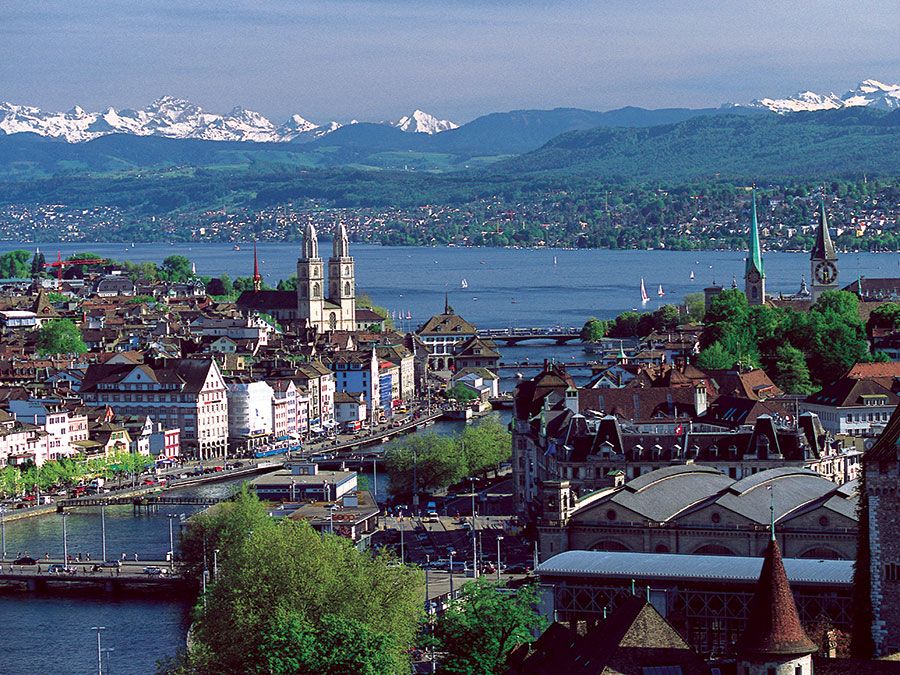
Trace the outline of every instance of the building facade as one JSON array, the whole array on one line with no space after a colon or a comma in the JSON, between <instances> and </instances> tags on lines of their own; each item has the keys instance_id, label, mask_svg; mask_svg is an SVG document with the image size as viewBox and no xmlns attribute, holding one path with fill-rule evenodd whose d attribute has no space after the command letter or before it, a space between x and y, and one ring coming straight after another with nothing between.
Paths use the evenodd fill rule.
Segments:
<instances>
[{"instance_id":1,"label":"building facade","mask_svg":"<svg viewBox=\"0 0 900 675\"><path fill-rule=\"evenodd\" d=\"M332 255L328 262L326 280L326 267L319 253L317 234L312 224L308 223L305 228L302 251L297 263L297 316L302 325L319 333L330 331L356 331L355 263L349 252L349 243L344 225L339 226L334 238Z\"/></svg>"}]
</instances>

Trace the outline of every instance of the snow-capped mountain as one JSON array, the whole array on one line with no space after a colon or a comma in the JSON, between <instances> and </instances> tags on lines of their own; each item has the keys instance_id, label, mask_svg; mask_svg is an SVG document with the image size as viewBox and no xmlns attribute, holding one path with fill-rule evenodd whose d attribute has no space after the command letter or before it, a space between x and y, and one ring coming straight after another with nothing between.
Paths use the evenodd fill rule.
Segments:
<instances>
[{"instance_id":1,"label":"snow-capped mountain","mask_svg":"<svg viewBox=\"0 0 900 675\"><path fill-rule=\"evenodd\" d=\"M65 113L43 111L34 107L0 102L0 132L11 134L28 132L50 137L62 138L71 143L88 141L101 136L118 133L142 136L157 136L224 141L284 142L298 140L312 140L341 127L335 122L320 126L295 114L282 125L277 126L260 113L238 106L226 115L209 113L187 100L164 95L145 108L138 110L109 108L104 112L87 112L77 105Z\"/></svg>"},{"instance_id":2,"label":"snow-capped mountain","mask_svg":"<svg viewBox=\"0 0 900 675\"><path fill-rule=\"evenodd\" d=\"M748 107L766 108L780 114L791 112L825 110L857 106L867 106L880 109L893 109L900 108L900 84L887 84L871 79L862 82L855 88L840 96L834 93L820 94L809 91L801 92L792 97L776 99L770 98L755 99Z\"/></svg>"},{"instance_id":3,"label":"snow-capped mountain","mask_svg":"<svg viewBox=\"0 0 900 675\"><path fill-rule=\"evenodd\" d=\"M396 127L405 132L410 132L431 134L435 134L444 131L458 128L459 125L449 120L440 120L433 116L423 111L417 109L410 115L402 117L390 125Z\"/></svg>"},{"instance_id":4,"label":"snow-capped mountain","mask_svg":"<svg viewBox=\"0 0 900 675\"><path fill-rule=\"evenodd\" d=\"M145 108L137 110L108 108L105 112L88 112L77 105L65 113L44 111L36 107L0 102L0 134L30 133L63 139L71 143L85 142L108 134L122 134L222 141L278 142L311 141L333 132L342 126L339 122L318 125L297 114L278 126L260 113L238 106L225 115L210 113L190 101L169 96L162 96ZM440 119L419 110L409 115L389 124L405 131L432 134L459 127L454 122Z\"/></svg>"}]
</instances>

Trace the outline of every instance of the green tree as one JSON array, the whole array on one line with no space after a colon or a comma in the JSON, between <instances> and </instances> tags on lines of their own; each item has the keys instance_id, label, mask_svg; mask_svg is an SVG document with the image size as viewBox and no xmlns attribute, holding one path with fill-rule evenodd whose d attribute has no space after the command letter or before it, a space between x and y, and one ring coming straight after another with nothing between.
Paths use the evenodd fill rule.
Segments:
<instances>
[{"instance_id":1,"label":"green tree","mask_svg":"<svg viewBox=\"0 0 900 675\"><path fill-rule=\"evenodd\" d=\"M178 255L172 255L165 258L160 269L160 278L172 282L182 282L187 280L193 276L191 261L184 256Z\"/></svg>"},{"instance_id":2,"label":"green tree","mask_svg":"<svg viewBox=\"0 0 900 675\"><path fill-rule=\"evenodd\" d=\"M773 381L784 391L793 394L808 394L814 391L806 361L802 352L788 344L784 344L777 349L776 358L772 372Z\"/></svg>"},{"instance_id":3,"label":"green tree","mask_svg":"<svg viewBox=\"0 0 900 675\"><path fill-rule=\"evenodd\" d=\"M419 494L437 491L457 482L466 475L467 465L458 443L449 437L427 432L406 437L392 445L385 453L385 458L388 472L391 477L390 488L392 494L399 496L412 496L415 482L415 492Z\"/></svg>"},{"instance_id":4,"label":"green tree","mask_svg":"<svg viewBox=\"0 0 900 675\"><path fill-rule=\"evenodd\" d=\"M30 260L32 255L29 251L23 250L14 250L0 255L0 278L26 278L30 276L31 270Z\"/></svg>"},{"instance_id":5,"label":"green tree","mask_svg":"<svg viewBox=\"0 0 900 675\"><path fill-rule=\"evenodd\" d=\"M45 267L46 259L44 255L40 250L36 250L31 263L31 278L42 277L46 275Z\"/></svg>"},{"instance_id":6,"label":"green tree","mask_svg":"<svg viewBox=\"0 0 900 675\"><path fill-rule=\"evenodd\" d=\"M40 355L67 354L81 354L89 351L82 338L80 331L74 322L68 319L52 319L41 326L38 332L37 347Z\"/></svg>"},{"instance_id":7,"label":"green tree","mask_svg":"<svg viewBox=\"0 0 900 675\"><path fill-rule=\"evenodd\" d=\"M456 439L466 463L466 475L485 475L490 471L496 471L502 462L509 460L512 453L512 440L511 435L507 427L501 423L495 414L482 419L473 425L467 425Z\"/></svg>"},{"instance_id":8,"label":"green tree","mask_svg":"<svg viewBox=\"0 0 900 675\"><path fill-rule=\"evenodd\" d=\"M609 330L609 323L591 316L585 323L580 334L581 340L585 342L600 342L606 335Z\"/></svg>"},{"instance_id":9,"label":"green tree","mask_svg":"<svg viewBox=\"0 0 900 675\"><path fill-rule=\"evenodd\" d=\"M691 293L685 296L683 303L687 309L689 321L698 322L703 319L705 312L705 300L704 293Z\"/></svg>"},{"instance_id":10,"label":"green tree","mask_svg":"<svg viewBox=\"0 0 900 675\"><path fill-rule=\"evenodd\" d=\"M463 586L458 600L451 605L438 621L435 627L435 636L442 651L447 653L441 672L471 675L500 675L507 671L507 656L516 646L533 640L532 631L543 628L547 622L535 611L538 601L538 592L536 586L524 586L511 593L500 593L497 585L481 579Z\"/></svg>"},{"instance_id":11,"label":"green tree","mask_svg":"<svg viewBox=\"0 0 900 675\"><path fill-rule=\"evenodd\" d=\"M617 316L612 327L607 334L611 337L620 338L634 337L638 335L638 328L642 315L636 312L629 312L624 312Z\"/></svg>"},{"instance_id":12,"label":"green tree","mask_svg":"<svg viewBox=\"0 0 900 675\"><path fill-rule=\"evenodd\" d=\"M271 518L257 498L243 491L230 509L215 508L196 532L192 522L183 541L184 554L190 558L185 571L201 571L203 545L220 547L218 578L213 580L202 602L196 606L192 646L178 663L164 668L168 672L203 674L224 673L405 673L409 668L407 651L412 645L422 618L421 572L402 565L388 566L389 556L359 552L347 538L317 533L307 522Z\"/></svg>"},{"instance_id":13,"label":"green tree","mask_svg":"<svg viewBox=\"0 0 900 675\"><path fill-rule=\"evenodd\" d=\"M469 388L463 385L458 383L446 391L446 398L457 401L461 403L467 403L473 401L478 398L477 394Z\"/></svg>"},{"instance_id":14,"label":"green tree","mask_svg":"<svg viewBox=\"0 0 900 675\"><path fill-rule=\"evenodd\" d=\"M697 357L696 364L701 370L725 370L733 368L737 361L737 357L725 349L720 342L715 342L701 351Z\"/></svg>"},{"instance_id":15,"label":"green tree","mask_svg":"<svg viewBox=\"0 0 900 675\"><path fill-rule=\"evenodd\" d=\"M867 325L867 332L870 336L876 328L892 330L896 330L900 329L900 303L896 302L886 302L881 304L870 313Z\"/></svg>"}]
</instances>

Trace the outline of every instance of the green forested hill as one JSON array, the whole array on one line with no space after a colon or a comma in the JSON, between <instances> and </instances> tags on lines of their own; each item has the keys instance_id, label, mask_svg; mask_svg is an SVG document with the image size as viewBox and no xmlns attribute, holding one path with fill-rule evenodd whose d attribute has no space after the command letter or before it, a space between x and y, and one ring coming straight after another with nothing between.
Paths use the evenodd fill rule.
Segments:
<instances>
[{"instance_id":1,"label":"green forested hill","mask_svg":"<svg viewBox=\"0 0 900 675\"><path fill-rule=\"evenodd\" d=\"M900 168L900 111L886 113L872 110L852 109L788 115L733 116L729 115L693 118L680 123L646 128L605 128L565 133L536 150L498 164L492 170L514 174L543 172L584 175L631 180L666 179L672 180L720 177L743 179L758 177L826 178L859 175L896 175Z\"/></svg>"}]
</instances>

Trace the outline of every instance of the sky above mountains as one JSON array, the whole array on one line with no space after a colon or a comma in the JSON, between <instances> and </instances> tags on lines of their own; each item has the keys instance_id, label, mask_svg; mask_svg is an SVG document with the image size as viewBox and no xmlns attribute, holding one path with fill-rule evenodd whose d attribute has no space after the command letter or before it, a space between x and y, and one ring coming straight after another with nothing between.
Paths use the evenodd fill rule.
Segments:
<instances>
[{"instance_id":1,"label":"sky above mountains","mask_svg":"<svg viewBox=\"0 0 900 675\"><path fill-rule=\"evenodd\" d=\"M766 96L786 96L802 89L840 93L866 77L891 82L900 80L900 52L895 41L900 9L896 2L843 2L820 0L798 3L716 1L670 2L659 0L589 2L580 0L275 0L107 1L86 0L0 1L0 98L52 109L144 106L162 93L189 98L209 110L226 111L240 103L280 120L297 111L311 120L393 119L417 107L460 123L494 110L567 106L604 110L633 104L645 107L705 107Z\"/></svg>"}]
</instances>

